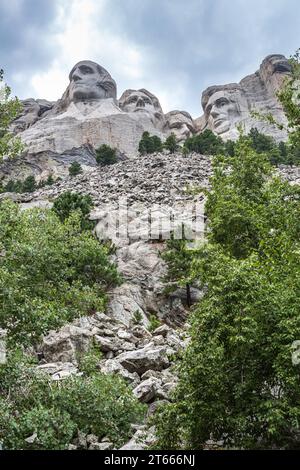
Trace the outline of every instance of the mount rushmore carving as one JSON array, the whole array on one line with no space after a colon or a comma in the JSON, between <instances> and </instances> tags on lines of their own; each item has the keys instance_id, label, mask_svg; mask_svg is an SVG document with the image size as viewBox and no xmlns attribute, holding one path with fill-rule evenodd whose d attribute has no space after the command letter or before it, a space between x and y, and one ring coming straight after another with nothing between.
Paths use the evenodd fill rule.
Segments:
<instances>
[{"instance_id":1,"label":"mount rushmore carving","mask_svg":"<svg viewBox=\"0 0 300 470\"><path fill-rule=\"evenodd\" d=\"M51 171L58 174L66 171L66 165L75 160L79 160L82 164L91 165L95 164L93 149L102 144L107 144L118 149L129 158L136 155L139 142L145 130L164 139L173 132L181 145L187 137L202 132L206 129L210 129L225 140L237 138L238 133L237 126L242 125L247 133L253 126L279 140L284 140L286 136L285 131L280 131L276 127L253 118L252 112L271 113L278 122L285 123L285 116L275 95L290 72L290 64L284 56L275 54L265 58L257 72L244 78L240 82L227 85L211 86L203 92L201 102L204 114L195 120L188 112L175 110L164 114L158 98L153 94L144 89L135 90L131 89L124 91L118 101L116 82L105 68L91 61L82 61L75 65L69 74L69 84L61 99L56 102L30 99L23 101L23 113L13 123L12 130L20 136L26 147L27 156L20 165L30 161L38 174Z\"/></svg>"}]
</instances>

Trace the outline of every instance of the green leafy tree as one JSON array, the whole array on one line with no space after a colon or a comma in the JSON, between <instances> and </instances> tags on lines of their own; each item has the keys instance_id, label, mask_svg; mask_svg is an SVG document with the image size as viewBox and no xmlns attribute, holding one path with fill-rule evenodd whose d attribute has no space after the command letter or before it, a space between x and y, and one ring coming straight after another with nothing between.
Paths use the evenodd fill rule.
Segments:
<instances>
[{"instance_id":1,"label":"green leafy tree","mask_svg":"<svg viewBox=\"0 0 300 470\"><path fill-rule=\"evenodd\" d=\"M195 253L184 275L197 278L205 288L205 295L191 316L190 343L178 367L180 380L171 403L162 409L156 418L158 448L206 449L208 440L223 441L223 447L248 449L265 448L300 449L300 382L299 367L292 362L293 343L300 338L300 309L299 305L300 283L299 268L300 186L292 186L271 175L271 167L265 154L258 154L252 149L250 137L241 136L236 147L235 156L231 159L219 157L215 159L211 188L206 208L209 220L206 244Z\"/></svg>"},{"instance_id":2,"label":"green leafy tree","mask_svg":"<svg viewBox=\"0 0 300 470\"><path fill-rule=\"evenodd\" d=\"M138 149L141 154L150 154L158 152L162 152L163 146L161 139L157 136L153 135L152 137L149 133L149 132L145 131L143 134L141 139L139 143L139 147Z\"/></svg>"},{"instance_id":3,"label":"green leafy tree","mask_svg":"<svg viewBox=\"0 0 300 470\"><path fill-rule=\"evenodd\" d=\"M26 193L30 193L35 191L37 188L37 184L34 176L33 175L29 175L24 181L22 185L22 192Z\"/></svg>"},{"instance_id":4,"label":"green leafy tree","mask_svg":"<svg viewBox=\"0 0 300 470\"><path fill-rule=\"evenodd\" d=\"M90 231L82 231L80 212L74 212L62 222L53 210L34 209L21 212L18 206L10 201L3 201L0 207L0 327L8 330L9 340L27 344L37 340L50 329L57 328L79 316L86 315L103 309L106 301L106 290L120 281L115 265L109 261L109 249L98 242Z\"/></svg>"},{"instance_id":5,"label":"green leafy tree","mask_svg":"<svg viewBox=\"0 0 300 470\"><path fill-rule=\"evenodd\" d=\"M20 101L16 97L11 99L11 88L4 83L4 73L2 69L0 71L0 160L1 162L4 156L12 158L18 155L22 152L24 148L22 144L20 139L13 136L9 129L10 125L15 118L21 113L22 107Z\"/></svg>"},{"instance_id":6,"label":"green leafy tree","mask_svg":"<svg viewBox=\"0 0 300 470\"><path fill-rule=\"evenodd\" d=\"M175 239L173 235L169 241L168 239L166 250L161 254L168 267L167 274L164 280L166 284L166 293L170 293L174 291L179 287L184 287L186 290L186 298L187 306L191 307L191 281L189 278L189 272L191 261L192 252L188 246L185 238L179 239Z\"/></svg>"},{"instance_id":7,"label":"green leafy tree","mask_svg":"<svg viewBox=\"0 0 300 470\"><path fill-rule=\"evenodd\" d=\"M79 432L96 435L99 441L105 436L117 447L122 446L132 435L131 425L142 422L145 412L145 406L139 403L134 396L130 387L119 377L100 373L96 368L97 360L94 368L84 369L81 376L74 376L66 379L57 386L53 386L49 377L35 369L29 358L16 351L9 352L7 364L0 367L0 441L5 450L66 450L77 436Z\"/></svg>"},{"instance_id":8,"label":"green leafy tree","mask_svg":"<svg viewBox=\"0 0 300 470\"><path fill-rule=\"evenodd\" d=\"M171 133L171 135L167 137L166 141L164 143L164 147L172 154L176 152L179 148L179 146L177 142L176 137L174 133Z\"/></svg>"},{"instance_id":9,"label":"green leafy tree","mask_svg":"<svg viewBox=\"0 0 300 470\"><path fill-rule=\"evenodd\" d=\"M96 151L96 159L97 163L101 166L109 165L113 164L117 162L117 155L116 150L105 144L102 144Z\"/></svg>"},{"instance_id":10,"label":"green leafy tree","mask_svg":"<svg viewBox=\"0 0 300 470\"><path fill-rule=\"evenodd\" d=\"M53 210L57 215L63 223L74 211L79 211L81 218L81 227L84 229L90 229L94 226L92 222L87 219L93 207L93 203L92 198L88 195L80 195L82 194L66 191L56 198L53 205Z\"/></svg>"},{"instance_id":11,"label":"green leafy tree","mask_svg":"<svg viewBox=\"0 0 300 470\"><path fill-rule=\"evenodd\" d=\"M207 129L200 134L187 138L183 146L190 152L194 152L205 155L215 155L219 153L223 153L223 140L218 136L216 136L211 130Z\"/></svg>"},{"instance_id":12,"label":"green leafy tree","mask_svg":"<svg viewBox=\"0 0 300 470\"><path fill-rule=\"evenodd\" d=\"M73 176L77 176L77 175L82 173L82 168L80 164L80 163L75 161L74 163L73 161L69 168L69 175L73 177Z\"/></svg>"}]
</instances>

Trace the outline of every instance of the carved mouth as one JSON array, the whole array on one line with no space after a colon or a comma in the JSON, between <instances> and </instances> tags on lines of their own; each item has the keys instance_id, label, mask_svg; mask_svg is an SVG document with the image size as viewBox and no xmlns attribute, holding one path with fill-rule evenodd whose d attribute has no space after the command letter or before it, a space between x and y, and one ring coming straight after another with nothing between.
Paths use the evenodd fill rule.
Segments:
<instances>
[{"instance_id":1,"label":"carved mouth","mask_svg":"<svg viewBox=\"0 0 300 470\"><path fill-rule=\"evenodd\" d=\"M219 118L215 120L214 123L215 127L218 127L225 122L225 119L223 118Z\"/></svg>"}]
</instances>

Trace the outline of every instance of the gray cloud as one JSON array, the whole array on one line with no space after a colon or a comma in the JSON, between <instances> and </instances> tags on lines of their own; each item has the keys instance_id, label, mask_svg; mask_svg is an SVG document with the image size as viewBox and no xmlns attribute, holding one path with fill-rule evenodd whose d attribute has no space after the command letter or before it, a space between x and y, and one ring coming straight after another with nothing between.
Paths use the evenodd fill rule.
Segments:
<instances>
[{"instance_id":1,"label":"gray cloud","mask_svg":"<svg viewBox=\"0 0 300 470\"><path fill-rule=\"evenodd\" d=\"M15 83L19 93L25 92L29 82L30 74L45 69L56 53L53 37L57 32L58 25L56 23L59 1L55 0L0 0L0 42L1 46L0 55L0 66L5 69L6 77L10 84L14 85L13 78L15 74L19 74L24 78L24 83Z\"/></svg>"},{"instance_id":2,"label":"gray cloud","mask_svg":"<svg viewBox=\"0 0 300 470\"><path fill-rule=\"evenodd\" d=\"M298 38L300 7L298 0L230 0L208 0L107 0L105 8L93 17L93 27L101 32L103 28L110 29L115 37L123 38L131 44L136 44L143 53L143 83L136 83L122 71L118 72L118 65L113 58L111 63L102 63L108 70L113 71L119 90L129 87L143 86L159 96L160 93L168 97L168 103L174 103L174 108L182 108L197 116L201 115L200 100L201 92L209 85L226 83L236 81L255 71L264 57L271 53L282 53L288 56L300 45ZM17 72L23 76L47 70L48 65L59 51L54 41L54 35L62 25L58 23L57 14L60 0L0 0L0 33L1 49L0 65L6 69L8 80ZM15 83L17 92L25 94L26 84ZM101 62L101 50L99 56L92 58ZM126 51L120 50L120 58ZM65 0L62 4L67 9Z\"/></svg>"}]
</instances>

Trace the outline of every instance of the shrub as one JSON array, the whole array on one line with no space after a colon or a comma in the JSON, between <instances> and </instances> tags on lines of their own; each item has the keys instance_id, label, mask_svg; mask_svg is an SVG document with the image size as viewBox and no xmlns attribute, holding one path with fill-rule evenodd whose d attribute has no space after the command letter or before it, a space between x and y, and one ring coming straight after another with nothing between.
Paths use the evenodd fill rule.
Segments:
<instances>
[{"instance_id":1,"label":"shrub","mask_svg":"<svg viewBox=\"0 0 300 470\"><path fill-rule=\"evenodd\" d=\"M96 151L96 160L99 165L103 166L113 164L117 162L117 157L116 150L105 144L102 144Z\"/></svg>"},{"instance_id":2,"label":"shrub","mask_svg":"<svg viewBox=\"0 0 300 470\"><path fill-rule=\"evenodd\" d=\"M166 141L164 143L164 147L172 154L176 152L179 148L179 146L177 143L176 137L174 133L171 133L171 135L167 137Z\"/></svg>"},{"instance_id":3,"label":"shrub","mask_svg":"<svg viewBox=\"0 0 300 470\"><path fill-rule=\"evenodd\" d=\"M26 343L36 341L50 329L56 328L80 315L84 315L103 309L106 300L105 293L106 288L119 282L119 278L115 267L109 260L109 250L98 242L91 232L81 230L81 218L79 213L74 213L62 223L53 210L34 209L21 212L16 204L6 201L0 204L0 251L6 255L0 257L0 326L8 329L10 340Z\"/></svg>"},{"instance_id":4,"label":"shrub","mask_svg":"<svg viewBox=\"0 0 300 470\"><path fill-rule=\"evenodd\" d=\"M37 185L35 179L36 178L32 175L29 175L24 181L22 185L22 192L27 193L25 192L29 193L33 192L37 189Z\"/></svg>"},{"instance_id":5,"label":"shrub","mask_svg":"<svg viewBox=\"0 0 300 470\"><path fill-rule=\"evenodd\" d=\"M145 406L140 404L133 395L132 391L120 377L105 375L95 370L86 371L82 376L72 376L60 382L59 386L53 383L47 375L37 371L27 357L13 350L9 355L7 364L0 367L0 441L5 449L10 450L24 449L29 450L60 450L67 449L69 445L77 435L79 431L87 434L94 433L100 441L105 436L117 447L125 443L132 433L131 424L141 423L145 410Z\"/></svg>"},{"instance_id":6,"label":"shrub","mask_svg":"<svg viewBox=\"0 0 300 470\"><path fill-rule=\"evenodd\" d=\"M53 206L53 210L63 223L67 218L69 218L73 211L77 211L80 213L81 221L81 225L82 229L89 229L93 228L93 223L87 219L93 206L92 198L88 195L82 195L78 193L73 193L68 191L63 193L55 199Z\"/></svg>"},{"instance_id":7,"label":"shrub","mask_svg":"<svg viewBox=\"0 0 300 470\"><path fill-rule=\"evenodd\" d=\"M150 154L158 152L162 152L163 146L161 139L157 136L153 135L154 136L150 136L149 131L148 133L147 131L143 133L142 138L139 143L139 147L138 149L141 154Z\"/></svg>"},{"instance_id":8,"label":"shrub","mask_svg":"<svg viewBox=\"0 0 300 470\"><path fill-rule=\"evenodd\" d=\"M206 129L203 133L187 138L183 146L190 152L194 152L205 155L215 155L223 152L223 142L221 138L217 136L210 130Z\"/></svg>"},{"instance_id":9,"label":"shrub","mask_svg":"<svg viewBox=\"0 0 300 470\"><path fill-rule=\"evenodd\" d=\"M156 315L152 314L149 318L149 323L148 330L151 332L158 328L161 324L160 320L158 319Z\"/></svg>"},{"instance_id":10,"label":"shrub","mask_svg":"<svg viewBox=\"0 0 300 470\"><path fill-rule=\"evenodd\" d=\"M82 173L82 168L80 164L80 163L75 161L74 163L73 161L69 168L69 175L73 177L73 176L77 176L78 174Z\"/></svg>"}]
</instances>

